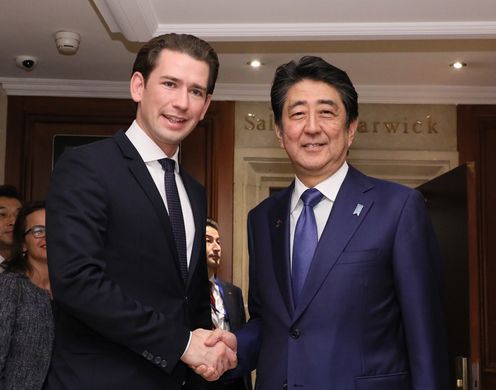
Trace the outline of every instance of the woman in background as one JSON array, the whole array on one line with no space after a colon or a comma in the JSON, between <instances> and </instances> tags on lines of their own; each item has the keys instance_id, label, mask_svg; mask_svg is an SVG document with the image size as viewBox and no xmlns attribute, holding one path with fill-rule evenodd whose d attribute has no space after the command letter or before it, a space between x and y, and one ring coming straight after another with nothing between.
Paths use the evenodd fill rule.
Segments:
<instances>
[{"instance_id":1,"label":"woman in background","mask_svg":"<svg viewBox=\"0 0 496 390\"><path fill-rule=\"evenodd\" d=\"M30 390L41 389L48 370L52 348L54 333L54 327L48 271L45 232L45 206L43 201L22 206L14 226L12 256L7 264L5 273L0 274L0 389L11 390Z\"/></svg>"}]
</instances>

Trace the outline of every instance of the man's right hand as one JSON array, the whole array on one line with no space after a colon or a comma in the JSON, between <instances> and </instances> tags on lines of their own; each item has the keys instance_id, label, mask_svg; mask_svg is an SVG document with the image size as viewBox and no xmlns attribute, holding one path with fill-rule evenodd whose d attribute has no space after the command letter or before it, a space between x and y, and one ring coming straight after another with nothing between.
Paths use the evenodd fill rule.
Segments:
<instances>
[{"instance_id":1,"label":"man's right hand","mask_svg":"<svg viewBox=\"0 0 496 390\"><path fill-rule=\"evenodd\" d=\"M237 344L235 336L231 333L219 329L212 331L201 329L197 329L192 332L190 345L181 358L182 361L192 367L196 372L204 377L204 379L211 381L216 380L227 370L235 368L237 364L236 350ZM212 340L216 340L215 344Z\"/></svg>"}]
</instances>

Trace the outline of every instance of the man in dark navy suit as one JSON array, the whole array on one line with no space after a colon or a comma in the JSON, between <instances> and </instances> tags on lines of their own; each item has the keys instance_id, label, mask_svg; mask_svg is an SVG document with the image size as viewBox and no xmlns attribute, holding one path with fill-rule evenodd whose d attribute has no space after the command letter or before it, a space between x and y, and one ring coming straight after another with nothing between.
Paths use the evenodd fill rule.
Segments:
<instances>
[{"instance_id":1,"label":"man in dark navy suit","mask_svg":"<svg viewBox=\"0 0 496 390\"><path fill-rule=\"evenodd\" d=\"M280 66L276 72L271 92L271 100L277 136L293 165L296 177L290 186L266 199L248 214L248 246L250 258L249 323L237 332L239 371L257 368L256 390L448 390L448 363L440 293L440 257L435 236L421 194L411 188L366 176L346 162L347 154L355 136L358 123L357 93L346 73L318 57L305 57Z\"/></svg>"},{"instance_id":2,"label":"man in dark navy suit","mask_svg":"<svg viewBox=\"0 0 496 390\"><path fill-rule=\"evenodd\" d=\"M52 390L123 390L206 389L210 385L190 369L202 364L207 367L203 374L209 380L216 380L222 372L236 365L234 336L225 334L224 339L229 346L220 343L213 347L205 347L204 340L212 331L204 239L206 212L205 190L178 165L179 144L206 114L213 93L219 65L216 53L207 43L191 35L166 34L153 39L142 47L135 60L130 85L131 96L137 104L136 119L126 132L119 131L113 138L67 151L58 161L54 171L47 202L47 239L50 277L56 306L56 335L52 363L45 388Z\"/></svg>"}]
</instances>

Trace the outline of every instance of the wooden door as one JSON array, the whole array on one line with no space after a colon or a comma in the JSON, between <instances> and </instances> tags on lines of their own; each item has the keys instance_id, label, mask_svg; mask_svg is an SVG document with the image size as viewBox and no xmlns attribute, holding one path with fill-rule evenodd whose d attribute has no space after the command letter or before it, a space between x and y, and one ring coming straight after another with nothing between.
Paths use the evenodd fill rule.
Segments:
<instances>
[{"instance_id":1,"label":"wooden door","mask_svg":"<svg viewBox=\"0 0 496 390\"><path fill-rule=\"evenodd\" d=\"M475 237L470 242L477 254L479 265L479 292L480 317L478 323L471 324L471 327L478 327L480 335L479 342L479 351L480 390L491 390L496 389L496 249L496 136L496 106L485 105L477 106L470 106L462 105L457 107L458 125L458 146L460 162L474 161L476 174L476 194L477 210L473 215L477 230Z\"/></svg>"},{"instance_id":2,"label":"wooden door","mask_svg":"<svg viewBox=\"0 0 496 390\"><path fill-rule=\"evenodd\" d=\"M131 101L115 99L53 98L39 97L9 97L8 101L6 169L5 176L6 182L17 186L25 200L36 200L45 199L52 168L52 163L54 155L53 143L55 135L70 136L70 135L109 136L121 128L127 128L135 117L135 105Z\"/></svg>"},{"instance_id":3,"label":"wooden door","mask_svg":"<svg viewBox=\"0 0 496 390\"><path fill-rule=\"evenodd\" d=\"M439 242L443 260L444 279L443 288L443 299L447 329L450 365L451 389L478 389L478 381L479 345L480 333L478 324L480 315L478 302L479 292L477 252L469 244L475 233L476 228L474 216L476 211L476 188L474 163L470 163L456 168L418 187L423 194ZM462 358L467 359L467 370L463 376Z\"/></svg>"}]
</instances>

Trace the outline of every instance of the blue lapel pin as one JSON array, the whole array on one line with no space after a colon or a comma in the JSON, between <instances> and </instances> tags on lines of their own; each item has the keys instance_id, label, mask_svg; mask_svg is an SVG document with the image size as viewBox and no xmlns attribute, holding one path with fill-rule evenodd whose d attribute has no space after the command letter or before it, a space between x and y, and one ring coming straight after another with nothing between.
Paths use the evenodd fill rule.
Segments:
<instances>
[{"instance_id":1,"label":"blue lapel pin","mask_svg":"<svg viewBox=\"0 0 496 390\"><path fill-rule=\"evenodd\" d=\"M361 204L357 204L355 210L354 209L353 215L359 216L364 206Z\"/></svg>"}]
</instances>

